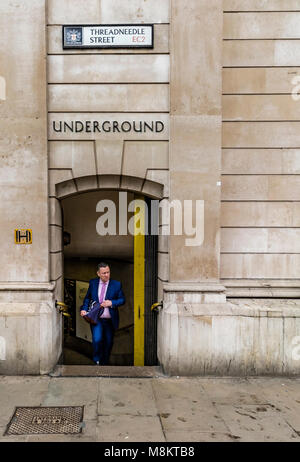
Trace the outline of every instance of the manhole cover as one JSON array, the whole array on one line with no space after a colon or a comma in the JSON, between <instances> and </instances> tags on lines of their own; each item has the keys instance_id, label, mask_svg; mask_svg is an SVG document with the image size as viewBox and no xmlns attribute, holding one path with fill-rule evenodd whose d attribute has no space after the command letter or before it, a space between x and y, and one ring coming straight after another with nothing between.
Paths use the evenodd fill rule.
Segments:
<instances>
[{"instance_id":1,"label":"manhole cover","mask_svg":"<svg viewBox=\"0 0 300 462\"><path fill-rule=\"evenodd\" d=\"M82 430L83 406L71 407L17 407L4 435L18 435L41 434L69 434L80 433Z\"/></svg>"}]
</instances>

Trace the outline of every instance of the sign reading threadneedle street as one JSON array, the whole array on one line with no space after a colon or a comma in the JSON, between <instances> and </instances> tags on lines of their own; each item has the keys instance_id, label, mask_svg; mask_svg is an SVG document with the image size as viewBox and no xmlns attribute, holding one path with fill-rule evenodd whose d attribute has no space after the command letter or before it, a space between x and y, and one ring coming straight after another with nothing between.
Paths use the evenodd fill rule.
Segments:
<instances>
[{"instance_id":1,"label":"sign reading threadneedle street","mask_svg":"<svg viewBox=\"0 0 300 462\"><path fill-rule=\"evenodd\" d=\"M68 25L63 26L63 49L84 48L153 48L153 25L136 25L92 25L86 26L82 25L66 26Z\"/></svg>"}]
</instances>

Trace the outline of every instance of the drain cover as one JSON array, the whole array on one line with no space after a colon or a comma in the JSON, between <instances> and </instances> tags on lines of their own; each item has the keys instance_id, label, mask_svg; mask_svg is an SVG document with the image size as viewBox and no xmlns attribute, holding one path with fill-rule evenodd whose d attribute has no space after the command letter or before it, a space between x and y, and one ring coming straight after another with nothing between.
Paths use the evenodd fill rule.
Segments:
<instances>
[{"instance_id":1,"label":"drain cover","mask_svg":"<svg viewBox=\"0 0 300 462\"><path fill-rule=\"evenodd\" d=\"M41 434L69 434L80 433L82 430L83 406L71 407L20 407L16 408L15 412L9 424L5 433L7 435L18 435Z\"/></svg>"}]
</instances>

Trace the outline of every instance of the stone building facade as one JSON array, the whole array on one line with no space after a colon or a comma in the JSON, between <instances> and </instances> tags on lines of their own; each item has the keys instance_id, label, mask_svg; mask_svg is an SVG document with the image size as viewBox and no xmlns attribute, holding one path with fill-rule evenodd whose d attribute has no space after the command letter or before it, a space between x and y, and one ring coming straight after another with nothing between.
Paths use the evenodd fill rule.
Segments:
<instances>
[{"instance_id":1,"label":"stone building facade","mask_svg":"<svg viewBox=\"0 0 300 462\"><path fill-rule=\"evenodd\" d=\"M200 246L185 246L186 235L160 235L158 245L157 300L164 303L157 315L157 358L166 373L180 375L300 374L300 306L300 102L298 96L300 80L300 5L298 0L3 0L0 5L0 76L1 265L0 271L0 374L45 374L52 370L61 357L63 342L62 328L63 318L54 301L62 301L68 250L63 244L63 231L69 216L78 216L70 257L98 256L99 242L88 233L84 211L92 196L104 198L107 191L121 191L158 200L204 201L204 239ZM121 24L154 25L154 48L62 49L62 25L117 25ZM134 243L117 238L102 241L106 257L119 255L126 262ZM14 242L14 229L32 229L32 244L19 245ZM107 122L107 130L89 130L89 121ZM128 130L135 120L153 128L139 131ZM76 133L76 120L86 128ZM160 230L170 224L161 219ZM124 131L117 129L125 120ZM150 124L161 123L157 130Z\"/></svg>"}]
</instances>

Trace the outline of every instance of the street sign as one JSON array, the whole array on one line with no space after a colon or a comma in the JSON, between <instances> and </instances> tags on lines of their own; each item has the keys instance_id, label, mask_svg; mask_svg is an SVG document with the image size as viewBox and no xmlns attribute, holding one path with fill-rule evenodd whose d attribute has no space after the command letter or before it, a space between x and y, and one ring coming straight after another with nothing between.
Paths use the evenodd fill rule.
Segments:
<instances>
[{"instance_id":1,"label":"street sign","mask_svg":"<svg viewBox=\"0 0 300 462\"><path fill-rule=\"evenodd\" d=\"M32 230L30 229L15 229L15 244L32 244Z\"/></svg>"}]
</instances>

